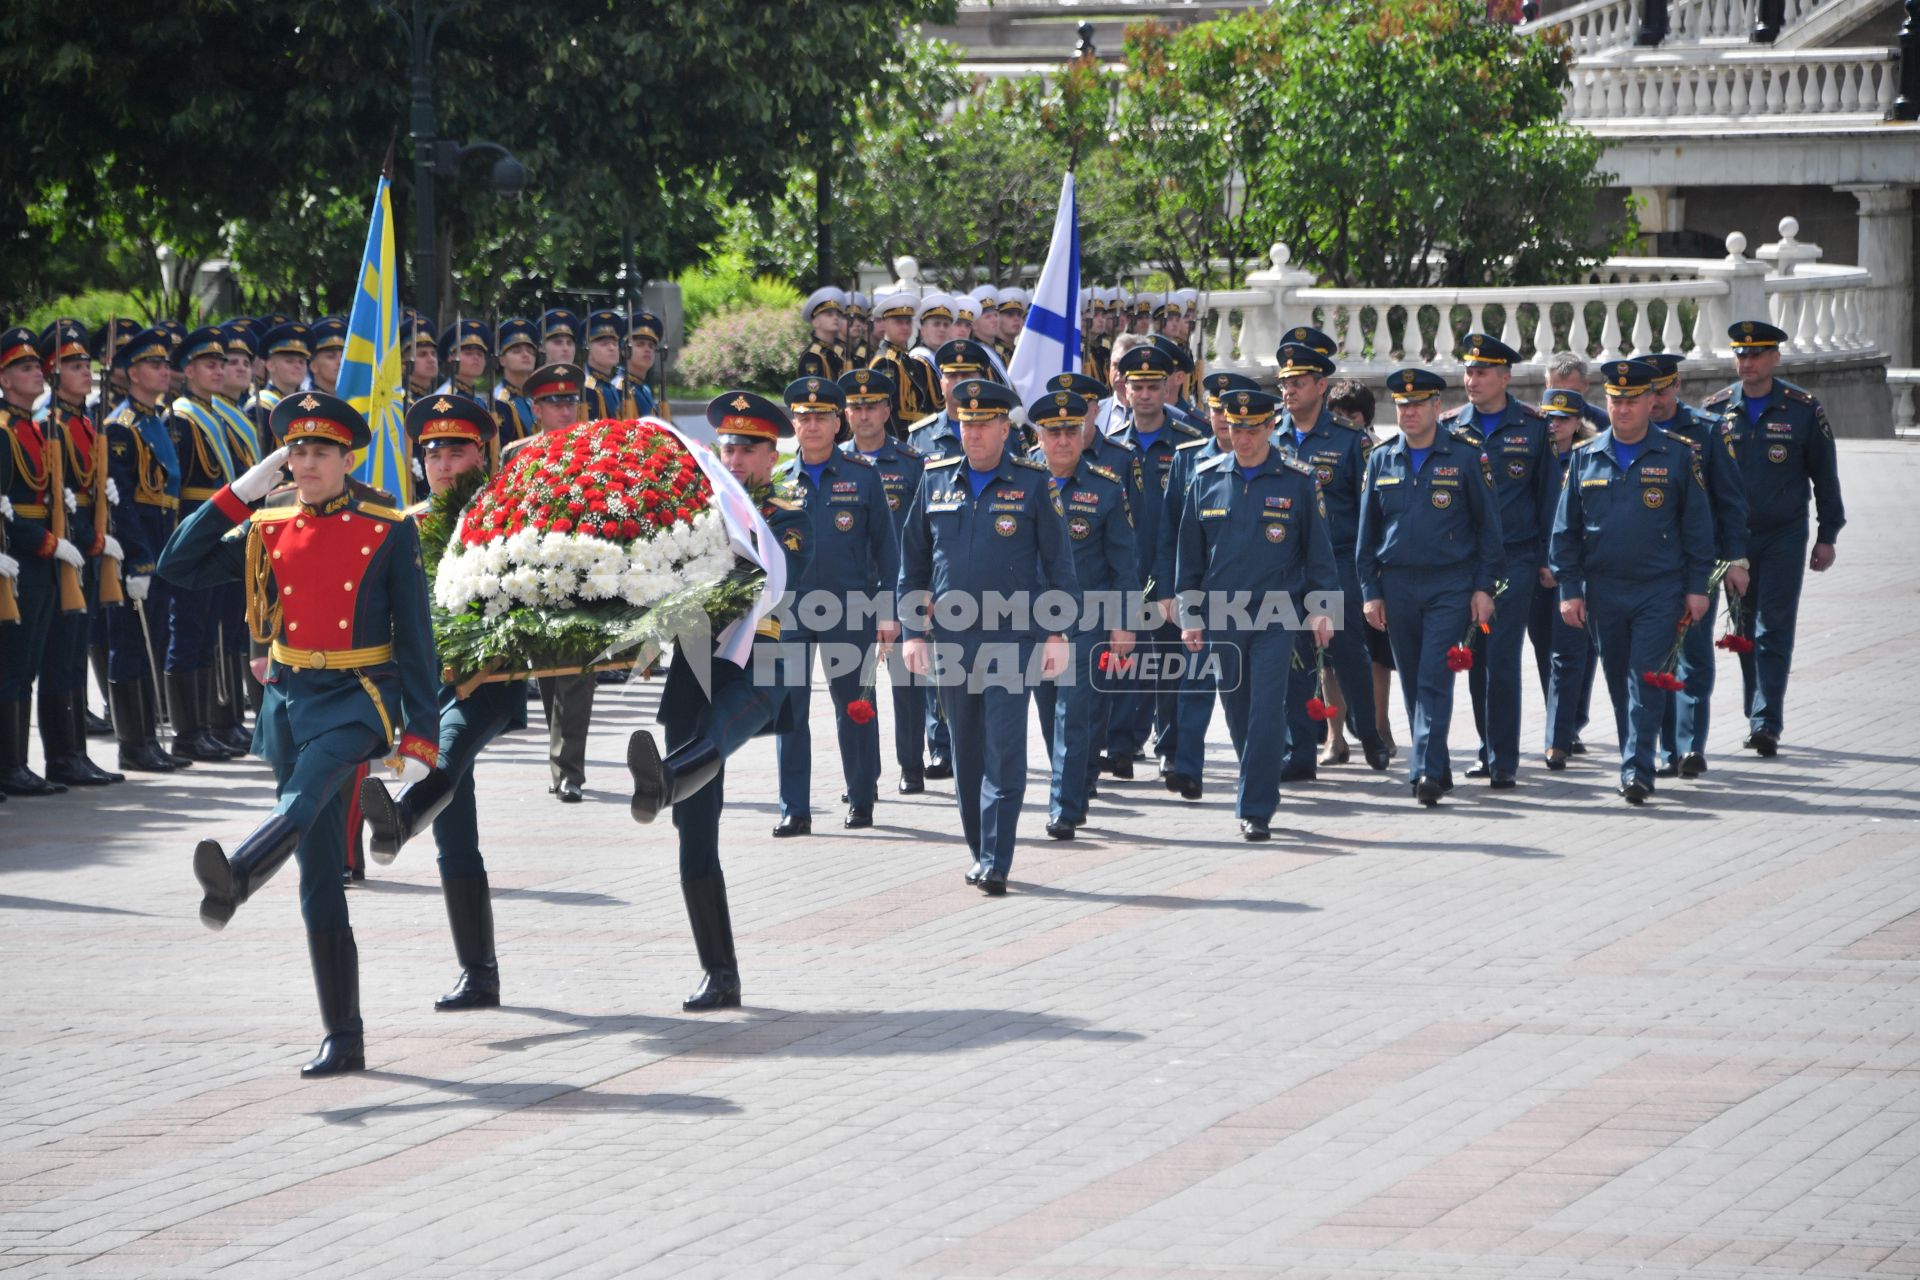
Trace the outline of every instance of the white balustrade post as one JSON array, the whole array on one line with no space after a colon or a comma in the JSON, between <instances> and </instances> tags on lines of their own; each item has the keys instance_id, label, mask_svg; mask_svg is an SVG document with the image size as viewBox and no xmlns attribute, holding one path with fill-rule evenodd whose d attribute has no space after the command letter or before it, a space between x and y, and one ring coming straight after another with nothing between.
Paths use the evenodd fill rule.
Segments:
<instances>
[{"instance_id":1,"label":"white balustrade post","mask_svg":"<svg viewBox=\"0 0 1920 1280\"><path fill-rule=\"evenodd\" d=\"M1746 256L1747 238L1737 230L1726 237L1727 257L1722 261L1703 262L1698 269L1701 278L1724 280L1729 288L1724 298L1715 298L1704 308L1696 327L1696 349L1698 353L1730 358L1733 350L1726 334L1727 326L1739 320L1763 320L1769 318L1768 301L1764 285L1768 264ZM1708 330L1703 336L1698 330L1703 324Z\"/></svg>"},{"instance_id":2,"label":"white balustrade post","mask_svg":"<svg viewBox=\"0 0 1920 1280\"><path fill-rule=\"evenodd\" d=\"M1241 361L1248 366L1271 364L1280 334L1297 324L1312 324L1311 300L1298 297L1298 291L1310 288L1318 281L1313 273L1290 266L1290 250L1286 245L1277 243L1270 247L1268 269L1248 273L1247 288L1268 293L1271 304L1247 307L1241 335Z\"/></svg>"}]
</instances>

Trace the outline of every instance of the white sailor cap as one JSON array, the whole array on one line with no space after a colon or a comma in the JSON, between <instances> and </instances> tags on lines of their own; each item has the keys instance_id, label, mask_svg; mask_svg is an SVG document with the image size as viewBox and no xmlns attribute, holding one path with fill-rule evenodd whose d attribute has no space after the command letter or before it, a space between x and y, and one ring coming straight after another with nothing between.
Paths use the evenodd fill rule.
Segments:
<instances>
[{"instance_id":1,"label":"white sailor cap","mask_svg":"<svg viewBox=\"0 0 1920 1280\"><path fill-rule=\"evenodd\" d=\"M951 296L940 292L930 292L920 299L915 318L923 322L929 318L950 320L954 318L954 301Z\"/></svg>"},{"instance_id":2,"label":"white sailor cap","mask_svg":"<svg viewBox=\"0 0 1920 1280\"><path fill-rule=\"evenodd\" d=\"M845 292L834 286L822 286L808 296L802 307L802 319L811 321L816 314L824 310L839 311L844 309L848 298Z\"/></svg>"}]
</instances>

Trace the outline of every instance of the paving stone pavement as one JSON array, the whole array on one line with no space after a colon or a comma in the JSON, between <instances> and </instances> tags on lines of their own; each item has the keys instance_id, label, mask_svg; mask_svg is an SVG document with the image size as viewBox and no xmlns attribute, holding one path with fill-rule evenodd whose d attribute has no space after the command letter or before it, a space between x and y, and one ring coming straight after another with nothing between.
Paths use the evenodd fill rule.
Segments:
<instances>
[{"instance_id":1,"label":"paving stone pavement","mask_svg":"<svg viewBox=\"0 0 1920 1280\"><path fill-rule=\"evenodd\" d=\"M672 826L634 827L625 810L623 741L650 716L657 685L601 690L585 806L561 807L544 794L544 733L514 735L484 756L479 770L507 1009L460 1016L430 1009L455 972L428 845L415 845L350 897L362 955L370 1072L307 1084L295 1072L320 1038L289 870L216 936L199 926L188 854L198 834L238 839L270 801L257 760L0 809L0 1273L154 1277L753 1276L1871 1276L1920 1274L1920 890L1913 648L1920 449L1844 441L1841 456L1851 521L1834 572L1810 576L1783 753L1770 763L1738 751L1738 669L1723 661L1711 772L1633 812L1612 794L1613 763L1592 755L1497 795L1467 782L1435 813L1414 806L1402 779L1348 766L1286 791L1271 845L1242 844L1231 817L1229 752L1216 717L1206 801L1187 805L1148 780L1108 785L1079 841L1045 841L1038 750L1011 895L992 901L967 888L949 784L895 798L890 761L875 829L842 833L825 698L817 698L816 837L773 842L772 742L757 740L730 765L723 839L749 1007L705 1018L678 1011L697 976L676 879ZM1463 695L1453 741L1472 744ZM1532 680L1526 742L1540 739Z\"/></svg>"}]
</instances>

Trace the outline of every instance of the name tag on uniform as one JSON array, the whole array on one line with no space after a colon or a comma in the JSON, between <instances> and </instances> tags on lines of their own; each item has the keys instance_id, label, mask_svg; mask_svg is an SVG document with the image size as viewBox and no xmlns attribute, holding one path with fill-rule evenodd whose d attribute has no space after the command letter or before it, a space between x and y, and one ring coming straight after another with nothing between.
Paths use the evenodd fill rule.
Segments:
<instances>
[{"instance_id":1,"label":"name tag on uniform","mask_svg":"<svg viewBox=\"0 0 1920 1280\"><path fill-rule=\"evenodd\" d=\"M1610 479L1603 477L1599 478L1588 478L1581 481L1580 487L1584 489L1590 487L1605 487L1610 484Z\"/></svg>"},{"instance_id":2,"label":"name tag on uniform","mask_svg":"<svg viewBox=\"0 0 1920 1280\"><path fill-rule=\"evenodd\" d=\"M1225 518L1229 514L1227 509L1223 508L1214 508L1212 509L1202 509L1199 514L1201 519L1216 519Z\"/></svg>"},{"instance_id":3,"label":"name tag on uniform","mask_svg":"<svg viewBox=\"0 0 1920 1280\"><path fill-rule=\"evenodd\" d=\"M1018 502L1000 501L996 500L990 503L988 509L995 512L1004 511L1020 512L1024 510L1023 504Z\"/></svg>"},{"instance_id":4,"label":"name tag on uniform","mask_svg":"<svg viewBox=\"0 0 1920 1280\"><path fill-rule=\"evenodd\" d=\"M1402 481L1401 477L1395 476L1383 476L1375 478L1374 485L1377 488L1381 488L1399 485Z\"/></svg>"},{"instance_id":5,"label":"name tag on uniform","mask_svg":"<svg viewBox=\"0 0 1920 1280\"><path fill-rule=\"evenodd\" d=\"M956 511L961 509L962 504L956 501L948 502L930 501L926 509L931 513Z\"/></svg>"},{"instance_id":6,"label":"name tag on uniform","mask_svg":"<svg viewBox=\"0 0 1920 1280\"><path fill-rule=\"evenodd\" d=\"M1503 438L1502 449L1511 452L1532 452L1532 445L1523 438L1509 438Z\"/></svg>"}]
</instances>

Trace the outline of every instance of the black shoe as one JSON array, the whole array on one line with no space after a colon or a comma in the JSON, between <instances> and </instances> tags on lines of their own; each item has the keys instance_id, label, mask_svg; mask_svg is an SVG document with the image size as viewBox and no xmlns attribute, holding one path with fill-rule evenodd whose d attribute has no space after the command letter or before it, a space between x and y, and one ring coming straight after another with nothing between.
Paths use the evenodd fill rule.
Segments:
<instances>
[{"instance_id":1,"label":"black shoe","mask_svg":"<svg viewBox=\"0 0 1920 1280\"><path fill-rule=\"evenodd\" d=\"M703 974L701 986L681 1004L684 1011L697 1012L740 1007L742 994L724 878L717 872L710 876L682 880L682 889Z\"/></svg>"},{"instance_id":2,"label":"black shoe","mask_svg":"<svg viewBox=\"0 0 1920 1280\"><path fill-rule=\"evenodd\" d=\"M990 872L979 879L978 886L982 892L988 896L1003 896L1007 893L1008 883L1005 877Z\"/></svg>"},{"instance_id":3,"label":"black shoe","mask_svg":"<svg viewBox=\"0 0 1920 1280\"><path fill-rule=\"evenodd\" d=\"M1438 782L1424 775L1415 781L1413 788L1414 797L1424 806L1432 808L1437 805L1445 790Z\"/></svg>"},{"instance_id":4,"label":"black shoe","mask_svg":"<svg viewBox=\"0 0 1920 1280\"><path fill-rule=\"evenodd\" d=\"M1089 801L1099 797L1098 783L1090 779L1087 790L1087 797Z\"/></svg>"},{"instance_id":5,"label":"black shoe","mask_svg":"<svg viewBox=\"0 0 1920 1280\"><path fill-rule=\"evenodd\" d=\"M1449 793L1454 789L1455 783L1450 769L1448 772L1442 775L1439 785L1443 793Z\"/></svg>"},{"instance_id":6,"label":"black shoe","mask_svg":"<svg viewBox=\"0 0 1920 1280\"><path fill-rule=\"evenodd\" d=\"M37 701L41 736L46 761L45 778L48 784L64 787L90 787L125 781L124 775L107 773L94 764L85 753L86 740L82 715L76 694L69 692L49 692L42 688Z\"/></svg>"},{"instance_id":7,"label":"black shoe","mask_svg":"<svg viewBox=\"0 0 1920 1280\"><path fill-rule=\"evenodd\" d=\"M1464 776L1470 779L1481 779L1488 778L1491 774L1490 766L1484 761L1480 761L1465 771Z\"/></svg>"},{"instance_id":8,"label":"black shoe","mask_svg":"<svg viewBox=\"0 0 1920 1280\"><path fill-rule=\"evenodd\" d=\"M904 795L923 794L925 787L923 775L903 774L896 785L898 793Z\"/></svg>"},{"instance_id":9,"label":"black shoe","mask_svg":"<svg viewBox=\"0 0 1920 1280\"><path fill-rule=\"evenodd\" d=\"M788 816L782 818L772 831L774 838L786 838L811 835L811 818Z\"/></svg>"},{"instance_id":10,"label":"black shoe","mask_svg":"<svg viewBox=\"0 0 1920 1280\"><path fill-rule=\"evenodd\" d=\"M483 872L480 876L447 878L441 883L456 954L463 970L454 988L434 1002L437 1012L496 1007L500 1004L498 968L494 950L494 929L488 880Z\"/></svg>"},{"instance_id":11,"label":"black shoe","mask_svg":"<svg viewBox=\"0 0 1920 1280\"><path fill-rule=\"evenodd\" d=\"M1364 750L1365 761L1373 771L1384 771L1389 767L1394 755L1394 749L1384 746Z\"/></svg>"},{"instance_id":12,"label":"black shoe","mask_svg":"<svg viewBox=\"0 0 1920 1280\"><path fill-rule=\"evenodd\" d=\"M560 802L570 804L581 803L584 799L582 785L579 781L568 778L561 781L558 785L556 793Z\"/></svg>"},{"instance_id":13,"label":"black shoe","mask_svg":"<svg viewBox=\"0 0 1920 1280\"><path fill-rule=\"evenodd\" d=\"M1680 766L1677 760L1668 759L1655 771L1657 777L1669 778L1678 776L1680 772Z\"/></svg>"},{"instance_id":14,"label":"black shoe","mask_svg":"<svg viewBox=\"0 0 1920 1280\"><path fill-rule=\"evenodd\" d=\"M146 706L140 681L109 684L109 701L113 713L114 733L118 746L118 767L123 770L168 773L176 771L180 767L170 755L159 749L154 734L154 727L147 721Z\"/></svg>"},{"instance_id":15,"label":"black shoe","mask_svg":"<svg viewBox=\"0 0 1920 1280\"><path fill-rule=\"evenodd\" d=\"M1764 731L1753 731L1745 741L1744 746L1755 751L1760 757L1769 758L1776 756L1778 748L1778 735Z\"/></svg>"},{"instance_id":16,"label":"black shoe","mask_svg":"<svg viewBox=\"0 0 1920 1280\"><path fill-rule=\"evenodd\" d=\"M663 760L650 732L638 729L629 739L627 762L634 786L629 815L638 823L651 823L660 811L696 793L719 774L722 761L717 745L708 737L695 738L677 748Z\"/></svg>"},{"instance_id":17,"label":"black shoe","mask_svg":"<svg viewBox=\"0 0 1920 1280\"><path fill-rule=\"evenodd\" d=\"M1637 806L1643 805L1651 792L1651 788L1640 780L1636 780L1622 785L1619 789L1619 793L1630 805Z\"/></svg>"},{"instance_id":18,"label":"black shoe","mask_svg":"<svg viewBox=\"0 0 1920 1280\"><path fill-rule=\"evenodd\" d=\"M220 930L232 917L238 906L293 856L301 832L291 819L275 813L246 838L230 859L215 840L199 841L193 859L194 874L205 895L199 911L202 921L209 929Z\"/></svg>"},{"instance_id":19,"label":"black shoe","mask_svg":"<svg viewBox=\"0 0 1920 1280\"><path fill-rule=\"evenodd\" d=\"M1543 755L1543 760L1547 768L1552 771L1562 771L1567 767L1567 754L1556 754L1550 750Z\"/></svg>"},{"instance_id":20,"label":"black shoe","mask_svg":"<svg viewBox=\"0 0 1920 1280\"><path fill-rule=\"evenodd\" d=\"M168 706L172 715L175 734L173 754L198 762L224 762L233 758L233 753L211 735L204 713L206 693L212 674L210 670L201 670L168 673L166 677Z\"/></svg>"},{"instance_id":21,"label":"black shoe","mask_svg":"<svg viewBox=\"0 0 1920 1280\"><path fill-rule=\"evenodd\" d=\"M929 760L924 768L923 777L927 780L946 780L953 778L953 768L950 762L942 760Z\"/></svg>"},{"instance_id":22,"label":"black shoe","mask_svg":"<svg viewBox=\"0 0 1920 1280\"><path fill-rule=\"evenodd\" d=\"M1570 755L1583 755L1588 754L1588 749L1582 740L1576 736L1571 742L1568 751Z\"/></svg>"},{"instance_id":23,"label":"black shoe","mask_svg":"<svg viewBox=\"0 0 1920 1280\"><path fill-rule=\"evenodd\" d=\"M433 768L427 777L391 793L380 779L369 776L361 780L358 791L361 810L370 831L367 850L373 861L383 866L391 864L407 842L427 829L451 801L457 785L452 775L443 769Z\"/></svg>"},{"instance_id":24,"label":"black shoe","mask_svg":"<svg viewBox=\"0 0 1920 1280\"><path fill-rule=\"evenodd\" d=\"M126 781L124 774L105 770L87 756L86 745L89 734L87 723L90 713L86 710L84 690L67 695L66 703L70 726L69 741L72 747L70 755L77 771L94 779L89 785L116 784Z\"/></svg>"},{"instance_id":25,"label":"black shoe","mask_svg":"<svg viewBox=\"0 0 1920 1280\"><path fill-rule=\"evenodd\" d=\"M984 860L976 856L974 863L964 877L965 883L971 886L978 885L988 872L988 866Z\"/></svg>"},{"instance_id":26,"label":"black shoe","mask_svg":"<svg viewBox=\"0 0 1920 1280\"><path fill-rule=\"evenodd\" d=\"M309 932L309 950L326 1037L315 1057L301 1067L301 1075L309 1079L365 1070L364 1036L359 1004L357 949L351 929Z\"/></svg>"},{"instance_id":27,"label":"black shoe","mask_svg":"<svg viewBox=\"0 0 1920 1280\"><path fill-rule=\"evenodd\" d=\"M1063 821L1049 821L1045 826L1045 832L1052 839L1062 841L1069 841L1074 839L1076 834L1075 827L1071 822Z\"/></svg>"},{"instance_id":28,"label":"black shoe","mask_svg":"<svg viewBox=\"0 0 1920 1280\"><path fill-rule=\"evenodd\" d=\"M1317 780L1317 771L1315 765L1310 764L1302 766L1289 766L1283 769L1278 780L1282 783L1287 783L1311 781Z\"/></svg>"},{"instance_id":29,"label":"black shoe","mask_svg":"<svg viewBox=\"0 0 1920 1280\"><path fill-rule=\"evenodd\" d=\"M873 827L873 818L871 809L859 808L849 808L842 825L848 829L864 829Z\"/></svg>"},{"instance_id":30,"label":"black shoe","mask_svg":"<svg viewBox=\"0 0 1920 1280\"><path fill-rule=\"evenodd\" d=\"M1514 789L1517 785L1517 779L1514 774L1502 772L1494 772L1490 778L1489 783L1491 789L1498 790Z\"/></svg>"},{"instance_id":31,"label":"black shoe","mask_svg":"<svg viewBox=\"0 0 1920 1280\"><path fill-rule=\"evenodd\" d=\"M92 713L90 709L85 709L83 713L86 735L90 737L112 737L114 733L111 721L107 718Z\"/></svg>"},{"instance_id":32,"label":"black shoe","mask_svg":"<svg viewBox=\"0 0 1920 1280\"><path fill-rule=\"evenodd\" d=\"M1168 775L1166 781L1167 789L1188 800L1198 800L1202 798L1204 791L1201 779L1181 773L1176 772Z\"/></svg>"},{"instance_id":33,"label":"black shoe","mask_svg":"<svg viewBox=\"0 0 1920 1280\"><path fill-rule=\"evenodd\" d=\"M1682 757L1679 766L1679 776L1684 779L1693 779L1707 771L1708 765L1703 755L1699 753L1689 753Z\"/></svg>"},{"instance_id":34,"label":"black shoe","mask_svg":"<svg viewBox=\"0 0 1920 1280\"><path fill-rule=\"evenodd\" d=\"M1105 756L1102 761L1102 769L1118 780L1133 780L1133 760L1124 756Z\"/></svg>"},{"instance_id":35,"label":"black shoe","mask_svg":"<svg viewBox=\"0 0 1920 1280\"><path fill-rule=\"evenodd\" d=\"M1243 840L1250 842L1262 842L1270 839L1270 826L1268 818L1258 817L1240 818L1239 825Z\"/></svg>"},{"instance_id":36,"label":"black shoe","mask_svg":"<svg viewBox=\"0 0 1920 1280\"><path fill-rule=\"evenodd\" d=\"M48 781L27 767L31 712L31 703L24 697L16 701L0 705L0 791L13 796L34 797L60 794L66 792L66 786Z\"/></svg>"}]
</instances>

